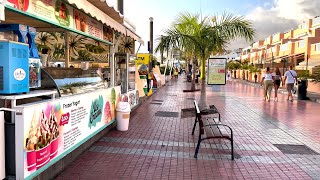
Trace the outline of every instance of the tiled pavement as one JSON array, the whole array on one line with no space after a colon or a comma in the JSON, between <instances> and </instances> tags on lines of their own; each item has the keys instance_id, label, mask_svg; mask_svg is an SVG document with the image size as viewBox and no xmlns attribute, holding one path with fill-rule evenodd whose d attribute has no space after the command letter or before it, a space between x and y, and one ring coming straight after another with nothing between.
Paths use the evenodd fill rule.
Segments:
<instances>
[{"instance_id":1,"label":"tiled pavement","mask_svg":"<svg viewBox=\"0 0 320 180\"><path fill-rule=\"evenodd\" d=\"M58 176L57 179L178 179L320 179L320 155L316 155L320 152L320 120L319 116L320 104L307 101L299 101L287 102L285 95L280 94L279 102L266 102L262 100L262 89L236 82L231 83L225 86L219 86L207 87L207 99L208 105L214 104L221 113L223 122L231 126L234 130L236 159L231 161L229 148L231 143L224 141L205 141L201 146L198 159L193 159L198 130L193 137L191 133L194 117L180 118L181 109L192 108L194 98L198 100L201 92L191 93L183 93L182 89L187 89L190 84L185 82L182 77L177 81L172 81L152 96L131 114L129 131L124 132L112 131L97 142L87 151L83 154ZM301 150L292 153L281 149L281 144L285 147L300 147L309 148L309 151ZM178 117L170 117L154 116L159 111L171 111L173 116L178 114Z\"/></svg>"}]
</instances>

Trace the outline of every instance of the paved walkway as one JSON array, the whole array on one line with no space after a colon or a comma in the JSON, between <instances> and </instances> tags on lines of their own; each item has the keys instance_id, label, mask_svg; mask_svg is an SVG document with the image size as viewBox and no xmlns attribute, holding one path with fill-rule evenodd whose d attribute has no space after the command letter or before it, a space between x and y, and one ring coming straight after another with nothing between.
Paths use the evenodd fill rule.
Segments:
<instances>
[{"instance_id":1,"label":"paved walkway","mask_svg":"<svg viewBox=\"0 0 320 180\"><path fill-rule=\"evenodd\" d=\"M232 162L229 151L230 147L229 142L222 140L202 143L197 159L193 159L198 130L193 137L191 133L194 117L181 118L181 109L193 108L193 99L199 99L201 92L191 93L183 93L182 89L187 89L190 83L185 82L184 77L178 80L170 82L147 100L131 114L129 131L124 132L112 131L97 142L88 150L84 153L56 178L59 179L159 179L320 179L320 128L319 114L320 104L309 101L298 101L288 102L284 94L279 94L279 102L265 102L262 98L262 89L242 83L233 82L225 86L215 86L207 88L208 105L214 104L221 113L223 122L231 126L234 130L236 159ZM170 111L173 117L162 117L160 111Z\"/></svg>"}]
</instances>

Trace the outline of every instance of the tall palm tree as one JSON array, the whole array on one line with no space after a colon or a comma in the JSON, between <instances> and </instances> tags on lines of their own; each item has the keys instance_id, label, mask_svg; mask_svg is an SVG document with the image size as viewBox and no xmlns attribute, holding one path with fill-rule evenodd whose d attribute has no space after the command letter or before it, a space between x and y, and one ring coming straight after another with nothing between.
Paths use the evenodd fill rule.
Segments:
<instances>
[{"instance_id":1,"label":"tall palm tree","mask_svg":"<svg viewBox=\"0 0 320 180\"><path fill-rule=\"evenodd\" d=\"M200 99L199 106L203 108L207 106L206 102L206 98L205 63L211 54L215 54L224 51L228 46L230 41L234 39L239 37L244 38L248 41L251 41L253 39L254 33L251 22L244 19L244 17L238 17L228 13L223 13L222 16L217 16L200 18L198 14L194 15L189 13L181 13L171 27L165 31L167 38L171 40L170 42L182 48L179 49L187 50L192 52L194 58L200 60L200 68L201 76L200 74L201 84L201 94Z\"/></svg>"}]
</instances>

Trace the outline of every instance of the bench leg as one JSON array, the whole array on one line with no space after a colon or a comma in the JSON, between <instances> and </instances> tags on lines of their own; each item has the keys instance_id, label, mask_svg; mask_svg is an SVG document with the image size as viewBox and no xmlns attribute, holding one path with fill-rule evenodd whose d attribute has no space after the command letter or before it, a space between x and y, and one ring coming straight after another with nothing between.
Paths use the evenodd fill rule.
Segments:
<instances>
[{"instance_id":1,"label":"bench leg","mask_svg":"<svg viewBox=\"0 0 320 180\"><path fill-rule=\"evenodd\" d=\"M194 125L192 131L192 135L194 135L194 133L197 121L197 116L195 119Z\"/></svg>"},{"instance_id":2,"label":"bench leg","mask_svg":"<svg viewBox=\"0 0 320 180\"><path fill-rule=\"evenodd\" d=\"M220 113L218 113L219 122L221 122L221 120Z\"/></svg>"},{"instance_id":3,"label":"bench leg","mask_svg":"<svg viewBox=\"0 0 320 180\"><path fill-rule=\"evenodd\" d=\"M234 159L234 151L233 142L233 138L231 138L231 157L233 161Z\"/></svg>"},{"instance_id":4,"label":"bench leg","mask_svg":"<svg viewBox=\"0 0 320 180\"><path fill-rule=\"evenodd\" d=\"M195 152L194 158L197 158L197 155L200 147L201 139L201 133L199 133L199 137L197 145Z\"/></svg>"}]
</instances>

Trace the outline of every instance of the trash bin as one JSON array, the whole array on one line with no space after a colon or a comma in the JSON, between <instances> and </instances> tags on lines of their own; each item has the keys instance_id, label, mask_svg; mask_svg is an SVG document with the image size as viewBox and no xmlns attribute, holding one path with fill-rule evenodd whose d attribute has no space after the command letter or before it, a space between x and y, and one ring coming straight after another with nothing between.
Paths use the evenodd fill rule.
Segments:
<instances>
[{"instance_id":1,"label":"trash bin","mask_svg":"<svg viewBox=\"0 0 320 180\"><path fill-rule=\"evenodd\" d=\"M130 114L131 110L130 108L130 104L127 102L119 102L116 109L117 113L116 112L117 129L119 131L126 131L128 130Z\"/></svg>"},{"instance_id":2,"label":"trash bin","mask_svg":"<svg viewBox=\"0 0 320 180\"><path fill-rule=\"evenodd\" d=\"M307 96L307 80L303 80L305 79L298 81L298 92L297 90L298 94L298 99L301 100L308 100L309 98Z\"/></svg>"}]
</instances>

